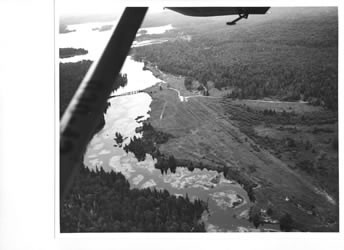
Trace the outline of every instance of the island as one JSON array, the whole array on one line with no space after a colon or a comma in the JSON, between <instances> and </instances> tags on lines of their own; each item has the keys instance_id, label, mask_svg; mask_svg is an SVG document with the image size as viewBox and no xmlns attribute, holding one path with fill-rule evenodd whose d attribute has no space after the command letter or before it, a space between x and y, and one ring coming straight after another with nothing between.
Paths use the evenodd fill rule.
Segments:
<instances>
[{"instance_id":1,"label":"island","mask_svg":"<svg viewBox=\"0 0 344 250\"><path fill-rule=\"evenodd\" d=\"M114 26L112 25L104 25L99 28L98 27L96 28L91 29L94 31L104 32L102 31L112 30L110 29Z\"/></svg>"},{"instance_id":2,"label":"island","mask_svg":"<svg viewBox=\"0 0 344 250\"><path fill-rule=\"evenodd\" d=\"M82 48L60 48L59 51L59 57L62 58L68 58L80 55L85 55L89 52L88 51Z\"/></svg>"}]
</instances>

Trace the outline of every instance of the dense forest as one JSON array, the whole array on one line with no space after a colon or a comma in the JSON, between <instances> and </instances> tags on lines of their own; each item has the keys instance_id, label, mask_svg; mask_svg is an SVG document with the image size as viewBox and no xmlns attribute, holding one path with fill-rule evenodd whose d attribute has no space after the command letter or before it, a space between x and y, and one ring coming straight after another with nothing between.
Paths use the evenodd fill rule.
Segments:
<instances>
[{"instance_id":1,"label":"dense forest","mask_svg":"<svg viewBox=\"0 0 344 250\"><path fill-rule=\"evenodd\" d=\"M203 211L207 209L207 204L200 200L190 201L188 197L178 197L171 195L166 190L146 189L130 189L129 183L121 173L111 172L107 173L102 169L94 171L88 169L82 166L79 173L69 194L62 204L61 213L61 232L167 232L205 232L204 223L200 221Z\"/></svg>"},{"instance_id":2,"label":"dense forest","mask_svg":"<svg viewBox=\"0 0 344 250\"><path fill-rule=\"evenodd\" d=\"M283 100L304 100L314 104L323 105L331 109L338 109L338 20L336 8L284 8L273 8L270 15L262 16L258 18L250 17L245 23L232 27L224 26L222 17L216 23L213 18L207 23L203 22L196 26L181 25L175 30L176 36L183 34L188 34L192 37L191 41L180 39L174 39L165 43L134 48L133 53L136 59L144 59L157 64L160 69L173 74L187 76L199 81L205 85L211 81L217 89L230 88L234 98L255 98L271 97Z\"/></svg>"},{"instance_id":3,"label":"dense forest","mask_svg":"<svg viewBox=\"0 0 344 250\"><path fill-rule=\"evenodd\" d=\"M67 58L79 55L84 55L88 53L88 51L82 48L77 48L79 49L73 48L60 48L59 51L59 57L62 58Z\"/></svg>"},{"instance_id":4,"label":"dense forest","mask_svg":"<svg viewBox=\"0 0 344 250\"><path fill-rule=\"evenodd\" d=\"M60 118L68 105L78 87L91 65L92 61L88 60L84 60L79 62L73 63L60 63ZM113 86L120 86L124 87L127 83L127 78L126 74L120 74Z\"/></svg>"}]
</instances>

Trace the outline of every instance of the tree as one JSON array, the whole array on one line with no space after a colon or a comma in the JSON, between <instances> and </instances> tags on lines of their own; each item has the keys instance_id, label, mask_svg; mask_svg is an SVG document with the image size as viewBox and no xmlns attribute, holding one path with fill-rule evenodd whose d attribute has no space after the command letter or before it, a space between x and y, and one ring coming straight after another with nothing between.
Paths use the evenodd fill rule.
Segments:
<instances>
[{"instance_id":1,"label":"tree","mask_svg":"<svg viewBox=\"0 0 344 250\"><path fill-rule=\"evenodd\" d=\"M176 167L176 161L173 155L171 155L168 160L168 168L172 171L170 172L175 173Z\"/></svg>"},{"instance_id":2,"label":"tree","mask_svg":"<svg viewBox=\"0 0 344 250\"><path fill-rule=\"evenodd\" d=\"M116 132L115 135L116 137L114 139L118 145L121 145L123 142L123 136L118 132Z\"/></svg>"},{"instance_id":3,"label":"tree","mask_svg":"<svg viewBox=\"0 0 344 250\"><path fill-rule=\"evenodd\" d=\"M255 213L252 218L252 221L255 227L258 228L260 224L260 217L258 213Z\"/></svg>"},{"instance_id":4,"label":"tree","mask_svg":"<svg viewBox=\"0 0 344 250\"><path fill-rule=\"evenodd\" d=\"M193 79L190 77L185 77L184 81L184 85L187 90L191 91L192 89L192 85Z\"/></svg>"},{"instance_id":5,"label":"tree","mask_svg":"<svg viewBox=\"0 0 344 250\"><path fill-rule=\"evenodd\" d=\"M292 218L290 214L289 213L285 213L281 218L280 221L280 228L283 232L284 231L288 232L292 230L293 219Z\"/></svg>"},{"instance_id":6,"label":"tree","mask_svg":"<svg viewBox=\"0 0 344 250\"><path fill-rule=\"evenodd\" d=\"M192 162L188 164L188 167L187 167L189 171L193 172L194 171L194 167L192 163Z\"/></svg>"}]
</instances>

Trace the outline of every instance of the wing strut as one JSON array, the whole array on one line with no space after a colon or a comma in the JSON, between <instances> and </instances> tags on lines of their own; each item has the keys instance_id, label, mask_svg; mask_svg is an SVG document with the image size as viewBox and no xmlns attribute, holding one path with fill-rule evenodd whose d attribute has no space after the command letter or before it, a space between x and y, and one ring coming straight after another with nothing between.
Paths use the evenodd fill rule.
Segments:
<instances>
[{"instance_id":1,"label":"wing strut","mask_svg":"<svg viewBox=\"0 0 344 250\"><path fill-rule=\"evenodd\" d=\"M240 20L244 18L247 19L248 18L248 14L239 14L239 17L234 20L230 22L225 23L228 25L234 25Z\"/></svg>"},{"instance_id":2,"label":"wing strut","mask_svg":"<svg viewBox=\"0 0 344 250\"><path fill-rule=\"evenodd\" d=\"M107 104L107 99L110 95L114 87L115 80L120 72L137 32L140 27L148 8L146 7L127 7L123 13L106 47L98 61L94 62L79 87L71 102L65 112L60 122L60 173L59 177L60 185L60 205L63 204L63 200L72 182L73 178L83 161L84 153L89 142L93 136L102 117ZM115 85L115 90L119 87Z\"/></svg>"}]
</instances>

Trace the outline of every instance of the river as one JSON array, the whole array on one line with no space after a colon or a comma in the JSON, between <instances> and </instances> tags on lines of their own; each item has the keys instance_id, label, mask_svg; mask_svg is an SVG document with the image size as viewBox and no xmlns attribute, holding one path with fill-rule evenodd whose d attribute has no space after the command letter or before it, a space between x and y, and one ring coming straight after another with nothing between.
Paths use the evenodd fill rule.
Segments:
<instances>
[{"instance_id":1,"label":"river","mask_svg":"<svg viewBox=\"0 0 344 250\"><path fill-rule=\"evenodd\" d=\"M90 168L102 167L107 171L113 170L122 173L128 180L132 188L150 188L165 189L175 195L188 195L189 199L199 198L208 202L209 212L205 212L203 218L205 222L207 231L255 231L254 227L248 220L250 204L246 191L238 184L233 181L225 179L223 174L212 171L195 169L192 173L186 168L178 167L175 173L162 174L159 170L154 168L155 160L148 154L145 161L139 162L132 153L126 153L114 140L116 131L120 133L126 138L123 144L127 144L132 136L140 137L142 135L135 132L135 128L141 126L140 121L147 119L149 115L151 97L145 93L140 93L135 95L123 96L110 99L111 105L105 115L105 127L95 135L89 144L84 157L84 164ZM101 44L105 42L106 36L99 33L107 33L93 30L92 28L80 28L72 26L78 31L59 35L59 40L64 42L59 44L60 48L65 47L84 48L90 52L86 55L63 59L61 62L74 62L84 59L94 60L96 55L100 53ZM120 94L125 92L143 89L158 83L159 79L155 78L151 72L143 70L143 63L134 61L129 55L122 69L122 73L127 73L128 81L126 86L118 90L113 94ZM94 40L96 44L89 46L90 42L84 40L88 32L88 37L95 36ZM80 39L75 39L80 31ZM152 29L161 32L160 28ZM143 118L137 119L140 115Z\"/></svg>"}]
</instances>

